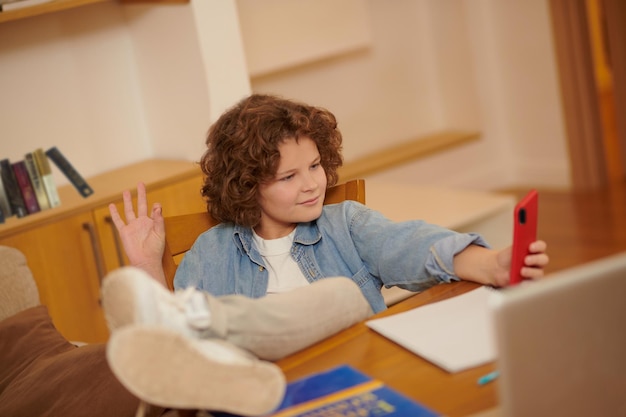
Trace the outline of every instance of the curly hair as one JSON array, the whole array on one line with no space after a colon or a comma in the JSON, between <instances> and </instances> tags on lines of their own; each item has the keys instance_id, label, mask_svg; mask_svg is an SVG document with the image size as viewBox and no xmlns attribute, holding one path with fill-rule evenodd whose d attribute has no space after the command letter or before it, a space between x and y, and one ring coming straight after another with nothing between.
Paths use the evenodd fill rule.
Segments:
<instances>
[{"instance_id":1,"label":"curly hair","mask_svg":"<svg viewBox=\"0 0 626 417\"><path fill-rule=\"evenodd\" d=\"M199 163L206 179L201 192L207 203L207 211L219 222L230 222L247 227L254 227L260 222L261 212L257 199L259 185L273 180L280 161L279 145L288 139L311 138L316 144L320 155L321 165L324 169L327 177L327 188L336 185L338 178L337 170L342 164L342 135L338 129L335 116L328 110L292 101L271 95L254 94L242 100L226 112L210 127L206 141L207 148Z\"/></svg>"}]
</instances>

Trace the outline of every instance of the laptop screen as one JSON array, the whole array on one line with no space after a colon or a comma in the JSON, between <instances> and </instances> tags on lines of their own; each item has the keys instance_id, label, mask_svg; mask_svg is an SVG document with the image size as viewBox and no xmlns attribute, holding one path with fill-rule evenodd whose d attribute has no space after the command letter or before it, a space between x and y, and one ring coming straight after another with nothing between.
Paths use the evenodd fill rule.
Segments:
<instances>
[{"instance_id":1,"label":"laptop screen","mask_svg":"<svg viewBox=\"0 0 626 417\"><path fill-rule=\"evenodd\" d=\"M626 416L626 252L553 274L540 281L528 282L492 294L489 304L492 315L498 355L497 364L500 374L498 386L502 416Z\"/></svg>"}]
</instances>

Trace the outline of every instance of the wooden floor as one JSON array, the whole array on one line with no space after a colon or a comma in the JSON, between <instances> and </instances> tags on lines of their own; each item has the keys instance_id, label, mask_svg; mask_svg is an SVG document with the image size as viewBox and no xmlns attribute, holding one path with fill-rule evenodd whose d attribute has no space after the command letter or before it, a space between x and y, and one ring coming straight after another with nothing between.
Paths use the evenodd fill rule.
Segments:
<instances>
[{"instance_id":1,"label":"wooden floor","mask_svg":"<svg viewBox=\"0 0 626 417\"><path fill-rule=\"evenodd\" d=\"M599 190L580 192L552 191L539 189L539 206L538 237L548 242L548 253L551 260L546 272L549 273L620 252L626 251L626 181ZM513 192L520 197L529 189L515 189L507 192Z\"/></svg>"}]
</instances>

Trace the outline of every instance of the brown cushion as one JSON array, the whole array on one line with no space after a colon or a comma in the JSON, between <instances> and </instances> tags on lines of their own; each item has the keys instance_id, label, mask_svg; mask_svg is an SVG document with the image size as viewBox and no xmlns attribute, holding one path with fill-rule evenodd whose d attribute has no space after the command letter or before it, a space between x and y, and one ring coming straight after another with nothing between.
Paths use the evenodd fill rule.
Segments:
<instances>
[{"instance_id":1,"label":"brown cushion","mask_svg":"<svg viewBox=\"0 0 626 417\"><path fill-rule=\"evenodd\" d=\"M46 307L40 305L23 311L0 322L0 416L88 416L92 417L103 416L134 416L139 401L120 384L111 372L106 361L104 344L95 344L76 347L67 341L54 327Z\"/></svg>"}]
</instances>

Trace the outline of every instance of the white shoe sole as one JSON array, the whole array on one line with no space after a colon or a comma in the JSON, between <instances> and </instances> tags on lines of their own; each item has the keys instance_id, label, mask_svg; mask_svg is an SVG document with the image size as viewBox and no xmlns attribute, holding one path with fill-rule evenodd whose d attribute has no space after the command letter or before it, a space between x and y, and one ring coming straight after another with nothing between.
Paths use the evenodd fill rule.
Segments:
<instances>
[{"instance_id":1,"label":"white shoe sole","mask_svg":"<svg viewBox=\"0 0 626 417\"><path fill-rule=\"evenodd\" d=\"M249 416L265 415L278 407L283 399L286 382L281 370L275 364L259 360L241 349L220 340L198 340L184 336L177 332L161 327L131 325L117 330L111 337L107 346L107 360L113 372L121 383L132 393L145 402L162 407L222 411Z\"/></svg>"}]
</instances>

